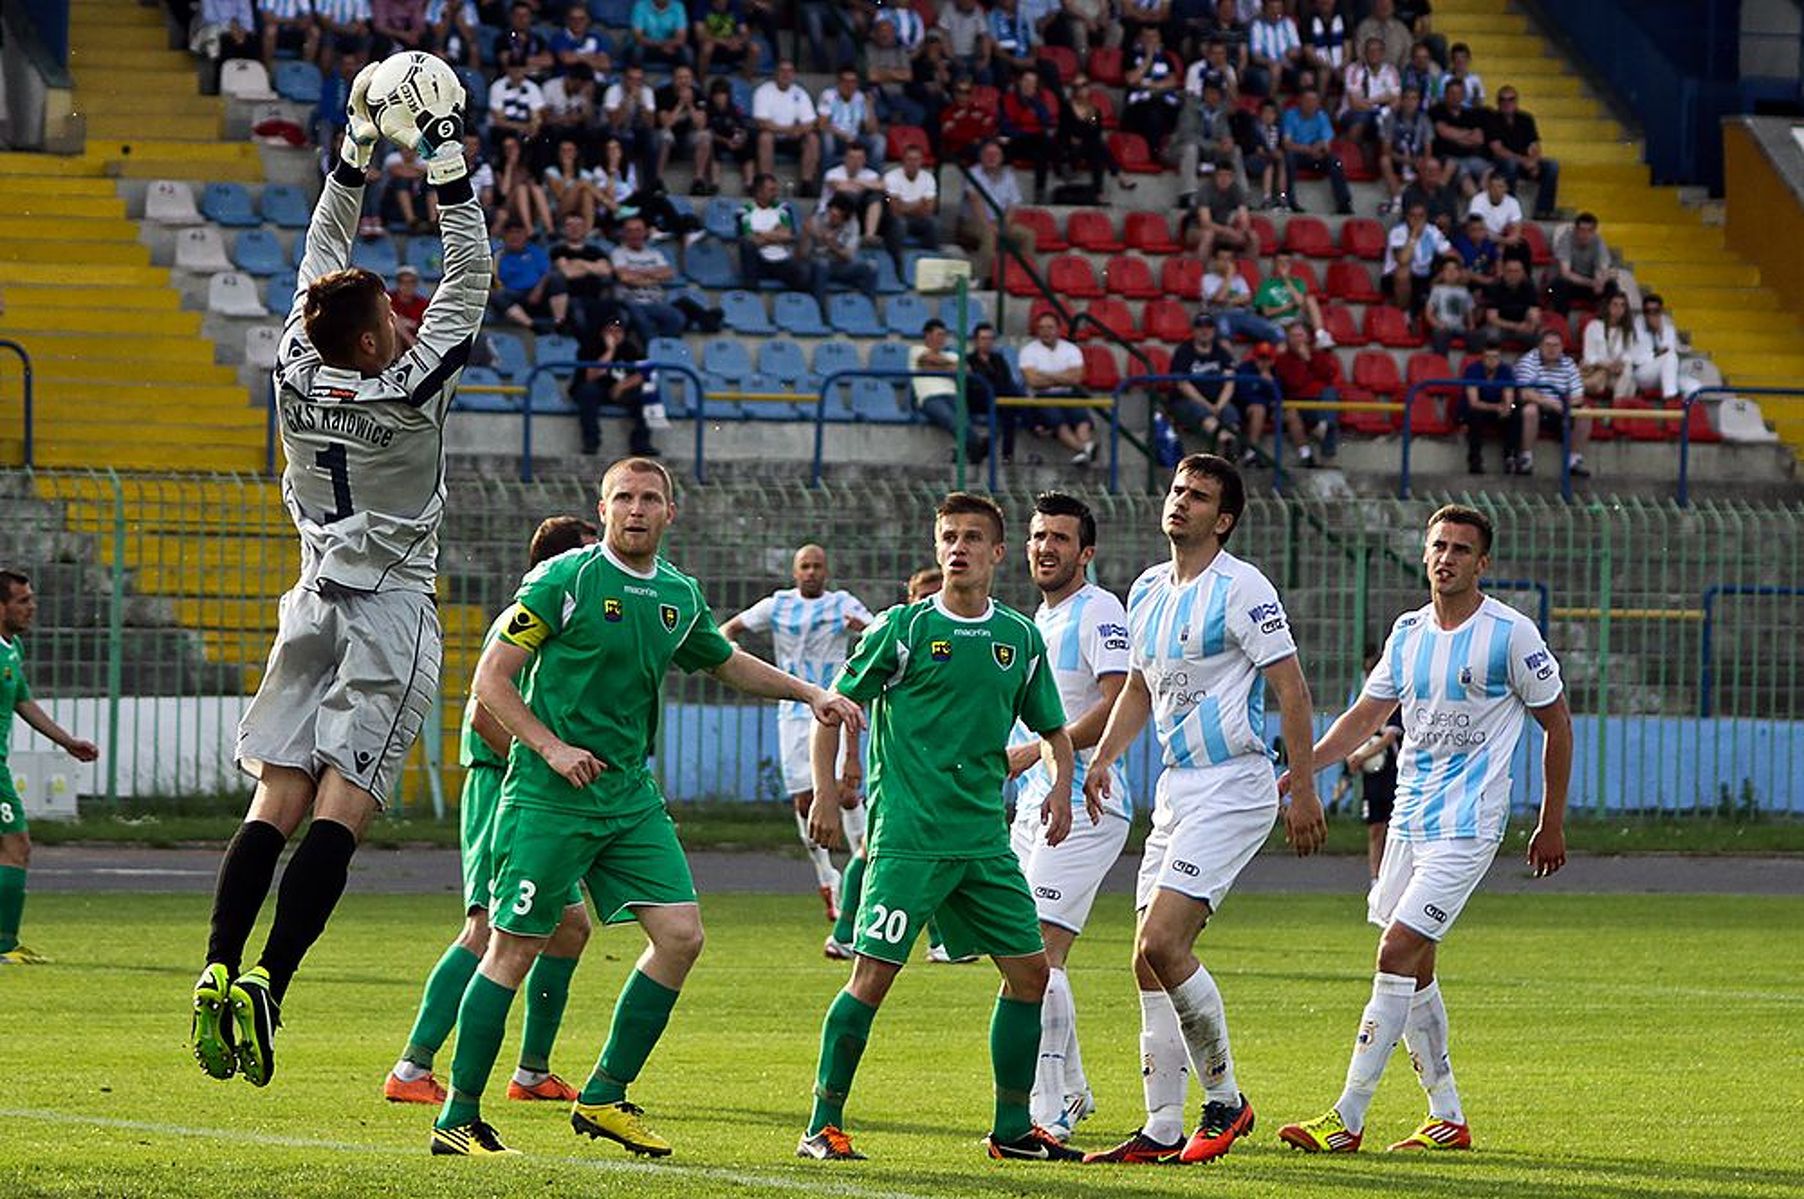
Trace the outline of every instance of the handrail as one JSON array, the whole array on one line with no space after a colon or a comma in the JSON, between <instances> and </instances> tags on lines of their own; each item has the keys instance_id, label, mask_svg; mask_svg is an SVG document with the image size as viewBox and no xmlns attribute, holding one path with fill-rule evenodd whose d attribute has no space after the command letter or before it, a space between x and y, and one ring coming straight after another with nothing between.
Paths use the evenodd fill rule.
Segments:
<instances>
[{"instance_id":1,"label":"handrail","mask_svg":"<svg viewBox=\"0 0 1804 1199\"><path fill-rule=\"evenodd\" d=\"M23 426L22 440L23 466L29 468L34 466L34 384L33 367L29 353L22 344L14 340L0 338L0 349L11 350L20 360L22 368L23 394L22 422Z\"/></svg>"},{"instance_id":2,"label":"handrail","mask_svg":"<svg viewBox=\"0 0 1804 1199\"><path fill-rule=\"evenodd\" d=\"M911 379L923 377L949 379L955 378L952 371L921 371L849 367L830 372L823 378L816 401L813 465L810 482L810 488L820 488L823 479L825 418L827 400L834 386L844 380L852 378ZM967 387L974 385L982 387L992 401L990 406L993 415L995 394L988 379L974 373L967 373ZM997 451L993 437L989 449L991 465L991 488L995 487L994 462Z\"/></svg>"},{"instance_id":3,"label":"handrail","mask_svg":"<svg viewBox=\"0 0 1804 1199\"><path fill-rule=\"evenodd\" d=\"M1154 373L1124 378L1112 391L1111 397L1118 412L1120 398L1126 391L1159 384L1188 382L1194 385L1205 378L1192 374ZM1237 389L1244 385L1251 390L1270 390L1276 394L1279 390L1274 382L1257 376L1245 376L1234 374L1214 377L1223 382L1233 382ZM1156 404L1148 403L1148 446L1153 444L1153 417L1156 412ZM1116 491L1115 474L1116 446L1111 442L1111 492ZM1113 422L1112 431L1120 425L1118 419ZM1156 475L1156 458L1152 458L1155 469L1152 475ZM1274 446L1281 451L1281 440ZM1276 421L1281 431L1281 419Z\"/></svg>"},{"instance_id":4,"label":"handrail","mask_svg":"<svg viewBox=\"0 0 1804 1199\"><path fill-rule=\"evenodd\" d=\"M1550 588L1545 582L1533 579L1498 579L1486 577L1479 580L1479 588L1486 591L1495 590L1534 591L1538 596L1538 609L1537 626L1545 639L1551 615L1551 605Z\"/></svg>"},{"instance_id":5,"label":"handrail","mask_svg":"<svg viewBox=\"0 0 1804 1199\"><path fill-rule=\"evenodd\" d=\"M706 483L704 448L706 392L700 375L694 367L683 363L646 360L625 363L596 360L569 360L538 363L532 367L520 387L525 398L522 414L522 444L520 477L523 482L533 482L532 453L532 428L533 406L531 400L532 386L538 376L547 371L626 367L636 372L649 375L657 371L669 371L685 375L694 389L695 450L693 470L696 483Z\"/></svg>"},{"instance_id":6,"label":"handrail","mask_svg":"<svg viewBox=\"0 0 1804 1199\"><path fill-rule=\"evenodd\" d=\"M1697 402L1705 398L1734 398L1745 395L1763 395L1797 397L1804 396L1804 388L1762 387L1734 387L1723 385L1701 387L1683 398L1684 421L1680 426L1680 462L1677 503L1682 507L1689 507L1689 481L1688 474L1690 439L1690 410Z\"/></svg>"}]
</instances>

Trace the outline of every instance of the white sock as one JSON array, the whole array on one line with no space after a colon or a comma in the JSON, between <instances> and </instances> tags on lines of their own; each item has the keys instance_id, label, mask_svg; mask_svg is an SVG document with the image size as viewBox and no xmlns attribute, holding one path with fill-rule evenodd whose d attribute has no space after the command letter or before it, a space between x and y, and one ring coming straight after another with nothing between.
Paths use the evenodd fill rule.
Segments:
<instances>
[{"instance_id":1,"label":"white sock","mask_svg":"<svg viewBox=\"0 0 1804 1199\"><path fill-rule=\"evenodd\" d=\"M421 1066L406 1059L401 1059L395 1065L392 1072L401 1082L411 1082L431 1074L431 1068Z\"/></svg>"},{"instance_id":2,"label":"white sock","mask_svg":"<svg viewBox=\"0 0 1804 1199\"><path fill-rule=\"evenodd\" d=\"M1087 1093L1090 1088L1083 1066L1078 1039L1075 1012L1075 996L1072 992L1071 1003L1072 1007L1069 1035L1065 1051L1065 1091L1067 1095Z\"/></svg>"},{"instance_id":3,"label":"white sock","mask_svg":"<svg viewBox=\"0 0 1804 1199\"><path fill-rule=\"evenodd\" d=\"M1062 1112L1065 1092L1065 1050L1074 1021L1072 996L1066 971L1055 967L1050 972L1042 1003L1042 1034L1030 1109L1034 1123L1049 1128Z\"/></svg>"},{"instance_id":4,"label":"white sock","mask_svg":"<svg viewBox=\"0 0 1804 1199\"><path fill-rule=\"evenodd\" d=\"M856 852L865 837L867 826L867 815L864 803L860 803L856 808L842 810L843 843L848 852Z\"/></svg>"},{"instance_id":5,"label":"white sock","mask_svg":"<svg viewBox=\"0 0 1804 1199\"><path fill-rule=\"evenodd\" d=\"M1143 1130L1146 1136L1163 1144L1178 1140L1183 1134L1183 1111L1187 1093L1190 1068L1176 1011L1168 995L1162 991L1140 991L1142 1022L1140 1042L1143 1070L1143 1086L1147 1115Z\"/></svg>"},{"instance_id":6,"label":"white sock","mask_svg":"<svg viewBox=\"0 0 1804 1199\"><path fill-rule=\"evenodd\" d=\"M799 836L815 872L818 886L836 886L838 878L828 850L816 845L809 835L807 817L796 811L795 816Z\"/></svg>"},{"instance_id":7,"label":"white sock","mask_svg":"<svg viewBox=\"0 0 1804 1199\"><path fill-rule=\"evenodd\" d=\"M1460 1124L1466 1123L1456 1087L1448 1050L1448 1023L1446 1011L1437 980L1413 995L1404 1031L1405 1043L1420 1083L1428 1097L1430 1117Z\"/></svg>"},{"instance_id":8,"label":"white sock","mask_svg":"<svg viewBox=\"0 0 1804 1199\"><path fill-rule=\"evenodd\" d=\"M1194 975L1168 993L1177 1016L1193 1069L1209 1100L1238 1105L1239 1091L1233 1067L1224 1007L1218 987L1206 968L1199 964Z\"/></svg>"},{"instance_id":9,"label":"white sock","mask_svg":"<svg viewBox=\"0 0 1804 1199\"><path fill-rule=\"evenodd\" d=\"M1375 974L1372 995L1365 1009L1348 1069L1345 1090L1335 1105L1348 1129L1354 1132L1362 1132L1366 1113L1388 1060L1403 1033L1415 988L1415 978L1380 972Z\"/></svg>"},{"instance_id":10,"label":"white sock","mask_svg":"<svg viewBox=\"0 0 1804 1199\"><path fill-rule=\"evenodd\" d=\"M533 1087L542 1082L550 1076L548 1072L531 1071L523 1067L517 1067L513 1075L513 1081L524 1087Z\"/></svg>"}]
</instances>

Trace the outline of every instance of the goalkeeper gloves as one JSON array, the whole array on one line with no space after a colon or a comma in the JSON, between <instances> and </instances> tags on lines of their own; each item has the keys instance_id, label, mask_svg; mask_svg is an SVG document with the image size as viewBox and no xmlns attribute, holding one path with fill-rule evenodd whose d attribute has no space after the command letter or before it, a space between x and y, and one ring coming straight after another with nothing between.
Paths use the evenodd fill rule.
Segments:
<instances>
[{"instance_id":1,"label":"goalkeeper gloves","mask_svg":"<svg viewBox=\"0 0 1804 1199\"><path fill-rule=\"evenodd\" d=\"M460 139L436 147L426 161L428 180L434 187L466 178L468 169Z\"/></svg>"},{"instance_id":2,"label":"goalkeeper gloves","mask_svg":"<svg viewBox=\"0 0 1804 1199\"><path fill-rule=\"evenodd\" d=\"M363 67L353 80L346 109L347 123L341 140L339 152L344 163L360 172L368 169L379 135L379 130L370 117L367 105L367 96L370 85L380 64L373 61Z\"/></svg>"}]
</instances>

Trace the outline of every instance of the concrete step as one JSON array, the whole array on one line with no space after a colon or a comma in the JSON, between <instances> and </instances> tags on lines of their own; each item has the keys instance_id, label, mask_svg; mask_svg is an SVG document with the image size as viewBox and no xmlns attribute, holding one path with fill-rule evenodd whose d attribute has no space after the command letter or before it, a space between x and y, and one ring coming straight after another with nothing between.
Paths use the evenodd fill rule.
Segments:
<instances>
[{"instance_id":1,"label":"concrete step","mask_svg":"<svg viewBox=\"0 0 1804 1199\"><path fill-rule=\"evenodd\" d=\"M260 456L266 441L262 425L240 426L223 421L174 425L160 425L144 422L74 420L62 418L40 408L36 417L36 434L46 439L85 437L98 443L136 441L147 447L193 447L203 449L255 449ZM108 461L97 454L89 459L100 464Z\"/></svg>"},{"instance_id":2,"label":"concrete step","mask_svg":"<svg viewBox=\"0 0 1804 1199\"><path fill-rule=\"evenodd\" d=\"M0 241L30 239L40 239L79 244L79 248L66 252L73 257L81 257L89 245L111 243L137 243L140 226L122 215L102 217L74 217L63 215L16 215L0 212Z\"/></svg>"},{"instance_id":3,"label":"concrete step","mask_svg":"<svg viewBox=\"0 0 1804 1199\"><path fill-rule=\"evenodd\" d=\"M1564 146L1573 143L1601 143L1617 145L1635 144L1627 135L1622 126L1612 119L1599 115L1580 117L1541 117L1537 114L1537 128L1545 144Z\"/></svg>"},{"instance_id":4,"label":"concrete step","mask_svg":"<svg viewBox=\"0 0 1804 1199\"><path fill-rule=\"evenodd\" d=\"M253 157L211 162L184 157L143 158L128 156L115 156L108 164L110 171L116 176L133 179L169 179L214 182L237 182L249 185L268 182L261 161Z\"/></svg>"},{"instance_id":5,"label":"concrete step","mask_svg":"<svg viewBox=\"0 0 1804 1199\"><path fill-rule=\"evenodd\" d=\"M116 195L66 195L28 185L31 181L15 177L8 187L0 189L0 217L33 217L53 220L110 218L123 219L127 216L124 200ZM56 179L49 184L55 187L74 180ZM104 181L110 190L112 181Z\"/></svg>"},{"instance_id":6,"label":"concrete step","mask_svg":"<svg viewBox=\"0 0 1804 1199\"><path fill-rule=\"evenodd\" d=\"M1716 329L1706 335L1694 332L1694 339L1710 352L1713 359L1720 360L1723 355L1743 352L1776 355L1793 354L1804 355L1804 332L1795 327L1785 331Z\"/></svg>"},{"instance_id":7,"label":"concrete step","mask_svg":"<svg viewBox=\"0 0 1804 1199\"><path fill-rule=\"evenodd\" d=\"M1635 245L1640 246L1666 245L1703 246L1722 252L1726 246L1722 227L1705 225L1694 219L1684 222L1646 222L1612 219L1608 225L1607 240L1613 246Z\"/></svg>"},{"instance_id":8,"label":"concrete step","mask_svg":"<svg viewBox=\"0 0 1804 1199\"><path fill-rule=\"evenodd\" d=\"M181 425L181 416L194 411L231 413L233 422L254 420L260 429L264 422L264 413L251 407L249 391L234 384L197 387L155 383L118 382L111 385L111 401L106 409L87 415L83 419L106 421L115 411L123 412L135 405L143 412L133 411L134 419L143 414L160 426ZM93 397L94 385L79 381L62 381L51 379L37 387L37 396L41 407L52 410L66 401L69 412L76 412Z\"/></svg>"},{"instance_id":9,"label":"concrete step","mask_svg":"<svg viewBox=\"0 0 1804 1199\"><path fill-rule=\"evenodd\" d=\"M143 114L145 108L143 97L120 93L104 92L91 90L76 95L76 111L90 116ZM156 110L159 115L170 116L223 115L224 105L218 97L195 94L170 93L157 96Z\"/></svg>"},{"instance_id":10,"label":"concrete step","mask_svg":"<svg viewBox=\"0 0 1804 1199\"><path fill-rule=\"evenodd\" d=\"M257 147L247 142L226 143L215 140L147 137L133 137L121 139L89 139L87 154L110 162L116 159L161 160L189 163L204 170L211 169L214 164L227 164L259 160ZM191 178L195 176L178 176L171 178Z\"/></svg>"},{"instance_id":11,"label":"concrete step","mask_svg":"<svg viewBox=\"0 0 1804 1199\"><path fill-rule=\"evenodd\" d=\"M21 305L17 312L10 307L5 318L9 329L63 333L100 333L134 337L146 334L162 336L196 336L200 333L203 313L188 310L156 311L116 308L73 309L66 308L27 307Z\"/></svg>"},{"instance_id":12,"label":"concrete step","mask_svg":"<svg viewBox=\"0 0 1804 1199\"><path fill-rule=\"evenodd\" d=\"M134 267L86 263L49 263L0 260L0 284L18 283L104 285L168 287L169 269L150 265Z\"/></svg>"},{"instance_id":13,"label":"concrete step","mask_svg":"<svg viewBox=\"0 0 1804 1199\"><path fill-rule=\"evenodd\" d=\"M1731 262L1704 263L1684 262L1659 262L1649 259L1648 268L1649 278L1662 288L1686 285L1728 288L1741 288L1758 286L1761 282L1758 269L1750 264Z\"/></svg>"}]
</instances>

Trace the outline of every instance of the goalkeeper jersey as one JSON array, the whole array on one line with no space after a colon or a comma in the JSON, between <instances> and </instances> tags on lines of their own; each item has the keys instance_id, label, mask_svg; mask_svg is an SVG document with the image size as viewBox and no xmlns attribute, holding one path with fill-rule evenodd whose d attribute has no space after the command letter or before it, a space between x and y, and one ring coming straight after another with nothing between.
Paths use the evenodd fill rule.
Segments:
<instances>
[{"instance_id":1,"label":"goalkeeper jersey","mask_svg":"<svg viewBox=\"0 0 1804 1199\"><path fill-rule=\"evenodd\" d=\"M279 347L274 382L285 468L282 483L283 499L302 541L301 586L313 588L323 581L356 591L434 592L438 531L445 499L443 422L484 315L491 270L491 257L483 212L464 180L439 187L444 274L426 310L415 345L377 376L326 365L307 338L303 318L309 283L347 265L363 199L362 174L341 164L325 184L308 229L295 298Z\"/></svg>"}]
</instances>

